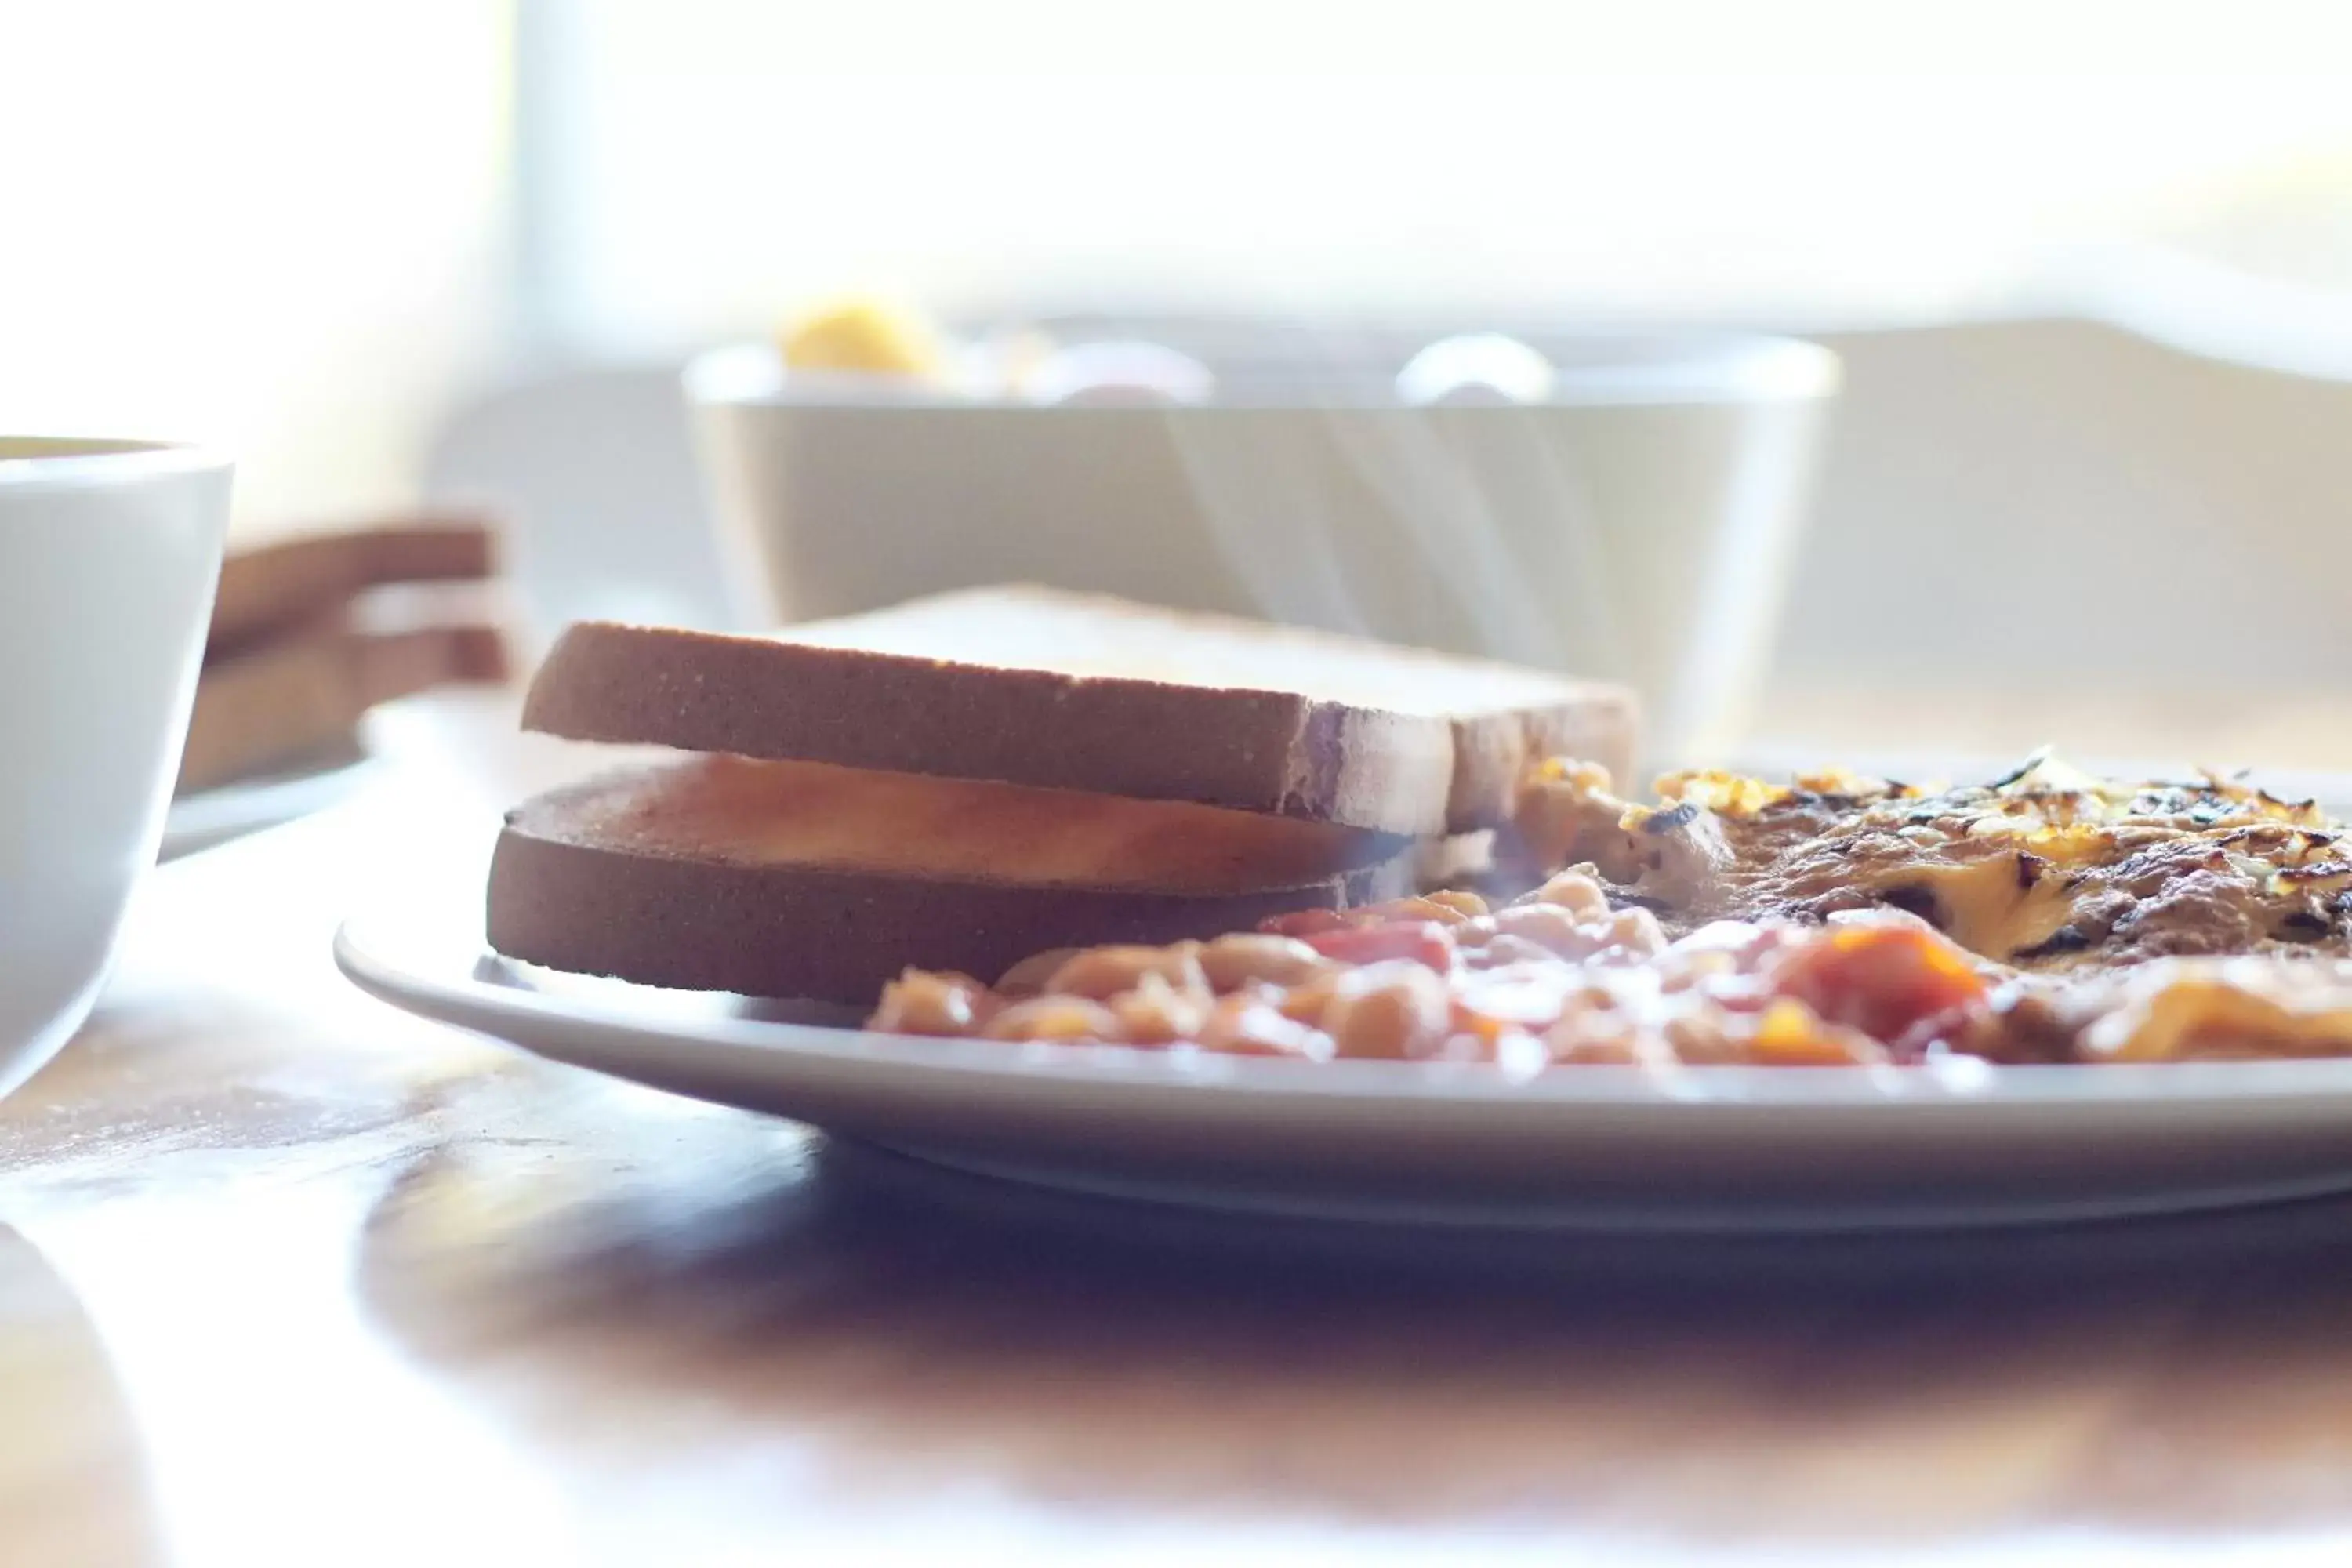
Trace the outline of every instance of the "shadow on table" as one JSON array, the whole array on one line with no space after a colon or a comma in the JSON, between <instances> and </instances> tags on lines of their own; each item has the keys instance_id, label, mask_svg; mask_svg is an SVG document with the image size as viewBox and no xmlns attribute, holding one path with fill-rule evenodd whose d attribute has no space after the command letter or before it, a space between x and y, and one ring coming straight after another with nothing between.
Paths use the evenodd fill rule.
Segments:
<instances>
[{"instance_id":1,"label":"shadow on table","mask_svg":"<svg viewBox=\"0 0 2352 1568\"><path fill-rule=\"evenodd\" d=\"M593 1138L520 1162L457 1143L410 1173L371 1221L362 1279L373 1310L415 1351L509 1394L508 1414L535 1442L654 1471L714 1442L789 1434L820 1456L828 1489L924 1489L975 1482L1042 1500L1407 1522L1469 1519L1709 1536L1966 1536L2039 1523L2166 1530L2313 1524L2352 1516L2352 1206L2312 1204L2227 1215L1951 1237L1491 1240L1212 1217L1027 1192L843 1144L810 1152L766 1122L712 1116L658 1154L595 1157Z\"/></svg>"}]
</instances>

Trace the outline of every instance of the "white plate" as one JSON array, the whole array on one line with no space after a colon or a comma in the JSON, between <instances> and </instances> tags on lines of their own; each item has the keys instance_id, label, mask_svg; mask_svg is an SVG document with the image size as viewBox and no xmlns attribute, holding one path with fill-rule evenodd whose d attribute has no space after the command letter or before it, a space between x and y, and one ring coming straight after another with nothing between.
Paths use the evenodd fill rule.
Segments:
<instances>
[{"instance_id":1,"label":"white plate","mask_svg":"<svg viewBox=\"0 0 2352 1568\"><path fill-rule=\"evenodd\" d=\"M373 763L366 758L308 771L269 776L209 789L174 801L169 808L158 858L162 863L312 814L342 799L368 777Z\"/></svg>"},{"instance_id":2,"label":"white plate","mask_svg":"<svg viewBox=\"0 0 2352 1568\"><path fill-rule=\"evenodd\" d=\"M1626 1068L1569 1068L1515 1082L1488 1068L1361 1062L1326 1065L1122 1049L899 1038L782 1019L773 1005L548 975L499 960L482 946L478 881L428 902L363 911L338 934L335 956L351 980L397 1007L521 1046L545 1058L707 1100L796 1119L932 1161L1020 1180L1144 1200L1347 1219L1490 1226L1664 1230L1841 1229L2006 1224L2179 1211L2352 1190L2352 1061L2012 1069L1696 1069L1669 1081Z\"/></svg>"}]
</instances>

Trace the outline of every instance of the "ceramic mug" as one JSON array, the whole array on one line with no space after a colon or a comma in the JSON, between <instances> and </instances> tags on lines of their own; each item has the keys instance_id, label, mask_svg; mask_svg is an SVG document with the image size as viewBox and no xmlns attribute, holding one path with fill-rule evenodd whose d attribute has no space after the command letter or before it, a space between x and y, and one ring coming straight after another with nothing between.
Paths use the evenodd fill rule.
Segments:
<instances>
[{"instance_id":1,"label":"ceramic mug","mask_svg":"<svg viewBox=\"0 0 2352 1568\"><path fill-rule=\"evenodd\" d=\"M145 442L0 437L0 1093L14 1088L48 1059L84 1019L105 976L130 893L155 857L187 724L224 545L232 470L228 459L198 449Z\"/></svg>"},{"instance_id":2,"label":"ceramic mug","mask_svg":"<svg viewBox=\"0 0 2352 1568\"><path fill-rule=\"evenodd\" d=\"M1729 334L1524 333L1556 370L1534 398L1416 406L1399 395L1400 372L1421 333L1361 334L1339 348L1307 334L1149 323L1152 339L1179 343L1216 374L1211 400L1178 406L1046 405L924 395L845 396L834 380L787 375L763 345L718 350L689 367L686 385L744 621L790 621L856 612L923 593L999 581L1036 581L1205 611L1242 614L1628 682L1642 697L1651 760L1721 759L1738 742L1770 651L1839 373L1834 355L1806 342Z\"/></svg>"}]
</instances>

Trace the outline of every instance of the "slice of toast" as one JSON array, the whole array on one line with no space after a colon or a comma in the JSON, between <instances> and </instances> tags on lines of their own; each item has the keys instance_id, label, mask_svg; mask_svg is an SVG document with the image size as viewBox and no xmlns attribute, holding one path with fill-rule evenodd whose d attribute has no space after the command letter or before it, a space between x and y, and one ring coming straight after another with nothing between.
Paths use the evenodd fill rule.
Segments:
<instances>
[{"instance_id":1,"label":"slice of toast","mask_svg":"<svg viewBox=\"0 0 2352 1568\"><path fill-rule=\"evenodd\" d=\"M1394 897L1412 889L1417 847L1398 837L1178 803L1140 801L1007 784L716 756L625 770L539 796L509 814L494 855L488 897L488 938L499 953L548 967L669 987L866 1005L908 964L993 977L1041 949L1126 942L1160 943L1245 928L1276 912Z\"/></svg>"},{"instance_id":2,"label":"slice of toast","mask_svg":"<svg viewBox=\"0 0 2352 1568\"><path fill-rule=\"evenodd\" d=\"M370 527L289 539L236 552L223 565L206 645L207 662L229 658L310 623L369 589L397 584L488 580L495 572L495 534L487 521L467 513L418 515Z\"/></svg>"},{"instance_id":3,"label":"slice of toast","mask_svg":"<svg viewBox=\"0 0 2352 1568\"><path fill-rule=\"evenodd\" d=\"M1625 689L1490 662L1236 619L1174 612L1114 599L1014 585L941 595L882 611L748 637L595 623L574 626L555 644L527 697L524 726L565 737L1029 784L1142 799L1187 802L1400 834L1468 832L1506 821L1520 774L1530 759L1567 753L1625 771L1632 762L1636 708Z\"/></svg>"},{"instance_id":4,"label":"slice of toast","mask_svg":"<svg viewBox=\"0 0 2352 1568\"><path fill-rule=\"evenodd\" d=\"M206 666L200 674L176 788L184 795L310 763L325 755L356 754L355 731L362 715L378 704L451 683L501 682L509 674L504 640L496 626L463 624L380 635L357 629L347 615L334 615L296 634Z\"/></svg>"}]
</instances>

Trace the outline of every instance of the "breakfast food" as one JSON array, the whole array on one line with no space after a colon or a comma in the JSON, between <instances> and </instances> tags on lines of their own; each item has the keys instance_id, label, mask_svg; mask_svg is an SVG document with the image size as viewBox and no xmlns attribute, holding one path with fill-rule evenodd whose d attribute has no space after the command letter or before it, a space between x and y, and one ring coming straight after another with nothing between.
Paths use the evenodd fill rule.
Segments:
<instances>
[{"instance_id":1,"label":"breakfast food","mask_svg":"<svg viewBox=\"0 0 2352 1568\"><path fill-rule=\"evenodd\" d=\"M491 866L487 932L500 953L543 966L669 986L833 1000L865 1007L907 965L993 972L1044 946L1200 939L1298 909L1360 906L1486 868L1488 828L1508 817L1528 760L1570 744L1622 761L1632 748L1633 703L1622 689L1496 665L1030 587L959 593L760 638L593 624L572 628L556 644L526 698L525 726L561 736L697 753L544 795L510 814Z\"/></svg>"},{"instance_id":2,"label":"breakfast food","mask_svg":"<svg viewBox=\"0 0 2352 1568\"><path fill-rule=\"evenodd\" d=\"M496 569L495 532L487 520L469 513L420 515L363 527L284 540L233 552L223 564L206 641L206 658L215 661L303 627L368 590L401 584L473 582L488 579Z\"/></svg>"},{"instance_id":3,"label":"breakfast food","mask_svg":"<svg viewBox=\"0 0 2352 1568\"><path fill-rule=\"evenodd\" d=\"M1029 586L955 592L758 638L595 623L571 627L551 649L526 700L526 727L570 738L1010 783L1265 813L1408 836L1473 832L1508 819L1525 768L1547 755L1575 754L1621 771L1631 763L1635 715L1631 694L1615 686L1367 641Z\"/></svg>"},{"instance_id":4,"label":"breakfast food","mask_svg":"<svg viewBox=\"0 0 2352 1568\"><path fill-rule=\"evenodd\" d=\"M222 569L176 788L184 795L267 774L346 762L359 755L358 725L369 708L443 685L501 681L509 672L496 605L486 603L495 563L494 531L484 518L452 513L414 516L340 531L278 541L231 553Z\"/></svg>"},{"instance_id":5,"label":"breakfast food","mask_svg":"<svg viewBox=\"0 0 2352 1568\"><path fill-rule=\"evenodd\" d=\"M1632 744L1632 701L1617 689L1418 651L1018 586L953 594L759 638L590 624L562 638L529 693L526 725L562 736L695 752L545 795L509 815L488 887L489 940L512 959L648 984L853 1004L883 1033L1297 1058L1483 1064L1518 1073L1598 1063L1664 1071L1717 1065L1897 1067L1955 1058L2016 1065L2352 1053L2352 839L2317 809L2225 777L2119 784L2038 753L1990 783L1948 789L1826 771L1782 784L1719 772L1668 774L1647 803L1614 793Z\"/></svg>"},{"instance_id":6,"label":"breakfast food","mask_svg":"<svg viewBox=\"0 0 2352 1568\"><path fill-rule=\"evenodd\" d=\"M2014 1064L2352 1054L2351 866L2336 849L2344 836L2310 804L2284 802L2231 780L2125 784L2095 779L2040 754L1993 784L1944 791L1830 773L1780 785L1721 773L1670 775L1654 805L1617 799L1604 769L1553 761L1529 774L1514 830L1535 858L1570 861L1530 894L1497 907L1459 892L1271 919L1247 933L1149 948L1129 945L1039 954L987 985L967 974L911 970L886 991L869 1026L901 1033L1207 1048L1304 1058L1482 1060L1528 1072L1556 1063L1608 1063L1668 1069L1697 1065L1878 1065L1963 1056Z\"/></svg>"},{"instance_id":7,"label":"breakfast food","mask_svg":"<svg viewBox=\"0 0 2352 1568\"><path fill-rule=\"evenodd\" d=\"M1556 766L1538 771L1523 800L1519 822L1539 860L1594 863L1624 900L1645 903L1685 927L1713 919L1816 921L1843 911L1888 907L1909 911L1985 960L2037 973L2109 967L2166 956L2242 953L2352 954L2352 842L2310 802L2288 802L2220 775L2182 783L2121 783L2094 777L2043 752L1988 784L1937 790L1834 773L1801 778L1786 787L1721 773L1677 773L1660 782L1660 804L1643 807L1614 797L1599 770Z\"/></svg>"},{"instance_id":8,"label":"breakfast food","mask_svg":"<svg viewBox=\"0 0 2352 1568\"><path fill-rule=\"evenodd\" d=\"M1185 804L719 756L624 770L541 796L509 816L497 851L488 895L488 932L500 952L556 969L625 977L646 984L865 1004L918 952L940 966L1000 970L1042 947L1100 941L1150 942L1200 935L1298 908L1379 900L1412 888L1416 846L1410 838Z\"/></svg>"},{"instance_id":9,"label":"breakfast food","mask_svg":"<svg viewBox=\"0 0 2352 1568\"><path fill-rule=\"evenodd\" d=\"M274 771L355 757L359 752L356 731L362 715L378 704L452 684L495 683L507 676L506 648L499 632L488 626L453 626L390 633L362 632L337 616L301 635L283 638L204 667L192 710L177 786L183 795Z\"/></svg>"},{"instance_id":10,"label":"breakfast food","mask_svg":"<svg viewBox=\"0 0 2352 1568\"><path fill-rule=\"evenodd\" d=\"M778 345L782 363L791 370L906 377L926 382L942 381L948 371L948 353L932 324L913 310L877 299L850 299L816 310L787 325L779 335Z\"/></svg>"}]
</instances>

